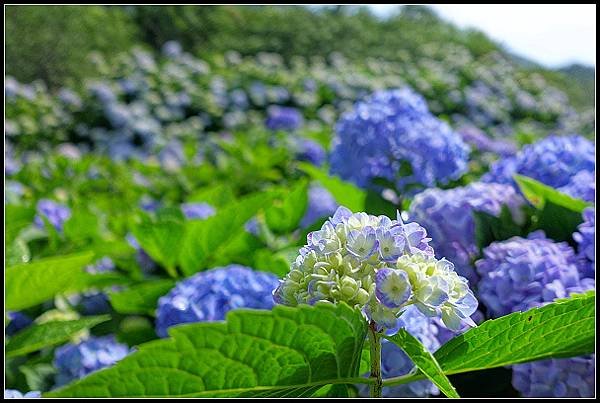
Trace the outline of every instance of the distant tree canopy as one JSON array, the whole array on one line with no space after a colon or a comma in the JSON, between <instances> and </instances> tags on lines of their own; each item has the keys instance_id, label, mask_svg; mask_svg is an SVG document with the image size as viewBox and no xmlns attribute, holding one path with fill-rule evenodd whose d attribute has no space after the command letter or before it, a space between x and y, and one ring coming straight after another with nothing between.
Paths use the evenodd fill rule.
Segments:
<instances>
[{"instance_id":1,"label":"distant tree canopy","mask_svg":"<svg viewBox=\"0 0 600 403\"><path fill-rule=\"evenodd\" d=\"M168 40L178 40L186 50L202 56L208 56L234 50L243 55L252 55L262 51L279 53L286 61L293 56L326 56L335 51L358 64L370 56L390 61L400 60L404 56L419 56L424 43L462 44L476 57L503 49L480 31L460 29L442 20L428 6L407 6L385 19L378 18L365 6L176 6L6 6L6 72L25 82L41 78L53 88L93 73L93 68L87 57L90 51L98 51L109 57L136 44L145 44L157 50ZM572 96L576 102L589 102L589 94L581 94L583 86L566 84L564 74L551 72L549 79Z\"/></svg>"}]
</instances>

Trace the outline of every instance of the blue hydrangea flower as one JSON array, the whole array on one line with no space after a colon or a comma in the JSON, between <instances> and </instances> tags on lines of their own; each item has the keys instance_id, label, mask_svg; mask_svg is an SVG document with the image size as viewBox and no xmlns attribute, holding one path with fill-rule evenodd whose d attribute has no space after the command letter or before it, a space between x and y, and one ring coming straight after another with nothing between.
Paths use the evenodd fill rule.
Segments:
<instances>
[{"instance_id":1,"label":"blue hydrangea flower","mask_svg":"<svg viewBox=\"0 0 600 403\"><path fill-rule=\"evenodd\" d=\"M482 177L482 181L516 185L513 179L515 173L530 177L554 188L560 188L568 185L572 178L581 171L595 172L595 145L583 137L576 135L570 136L550 136L535 143L524 146L515 156L501 159L492 165L489 172Z\"/></svg>"},{"instance_id":2,"label":"blue hydrangea flower","mask_svg":"<svg viewBox=\"0 0 600 403\"><path fill-rule=\"evenodd\" d=\"M331 216L339 206L331 194L328 190L319 185L312 184L309 188L308 195L308 203L306 211L300 222L300 228L306 228L317 221L319 218L323 218Z\"/></svg>"},{"instance_id":3,"label":"blue hydrangea flower","mask_svg":"<svg viewBox=\"0 0 600 403\"><path fill-rule=\"evenodd\" d=\"M216 213L215 209L211 205L207 203L202 202L200 203L185 203L181 204L181 209L187 219L198 219L202 220L214 215Z\"/></svg>"},{"instance_id":4,"label":"blue hydrangea flower","mask_svg":"<svg viewBox=\"0 0 600 403\"><path fill-rule=\"evenodd\" d=\"M581 277L595 278L595 208L589 207L584 210L583 214L584 222L578 226L578 231L573 234L573 238L577 243L578 256L580 263Z\"/></svg>"},{"instance_id":5,"label":"blue hydrangea flower","mask_svg":"<svg viewBox=\"0 0 600 403\"><path fill-rule=\"evenodd\" d=\"M5 329L5 333L10 336L31 325L33 321L30 317L26 315L21 312L15 311L10 311L6 313L10 320L9 324Z\"/></svg>"},{"instance_id":6,"label":"blue hydrangea flower","mask_svg":"<svg viewBox=\"0 0 600 403\"><path fill-rule=\"evenodd\" d=\"M559 188L558 190L571 196L577 198L590 202L595 202L595 171L591 172L586 170L577 173L571 178L568 184Z\"/></svg>"},{"instance_id":7,"label":"blue hydrangea flower","mask_svg":"<svg viewBox=\"0 0 600 403\"><path fill-rule=\"evenodd\" d=\"M364 188L375 187L374 179L382 178L395 184L397 190L405 191L416 185L425 186L433 186L457 179L467 170L469 147L464 143L459 134L429 112L424 98L407 88L376 92L363 101L357 102L352 110L344 113L336 125L336 135L333 141L331 155L331 172Z\"/></svg>"},{"instance_id":8,"label":"blue hydrangea flower","mask_svg":"<svg viewBox=\"0 0 600 403\"><path fill-rule=\"evenodd\" d=\"M69 208L59 203L47 199L43 199L38 201L36 208L37 214L34 220L36 226L43 229L45 226L42 217L46 218L49 222L58 232L62 232L64 222L70 217L71 213Z\"/></svg>"},{"instance_id":9,"label":"blue hydrangea flower","mask_svg":"<svg viewBox=\"0 0 600 403\"><path fill-rule=\"evenodd\" d=\"M298 160L303 161L307 161L317 166L321 166L325 162L326 158L326 153L323 147L318 143L312 140L302 138L297 140L296 144L297 152L296 156Z\"/></svg>"},{"instance_id":10,"label":"blue hydrangea flower","mask_svg":"<svg viewBox=\"0 0 600 403\"><path fill-rule=\"evenodd\" d=\"M95 274L102 273L111 272L115 270L115 265L111 258L107 256L105 256L93 264L87 266L86 271L91 274Z\"/></svg>"},{"instance_id":11,"label":"blue hydrangea flower","mask_svg":"<svg viewBox=\"0 0 600 403\"><path fill-rule=\"evenodd\" d=\"M434 352L439 348L441 344L436 336L437 328L433 320L425 316L414 307L408 307L398 319L395 328L387 332L389 334L394 334L401 328L406 330L420 341L430 352ZM382 377L386 378L406 375L414 368L414 364L406 354L396 345L384 339L382 342L382 357L381 361L382 371ZM383 397L425 397L429 395L435 395L439 394L439 390L429 381L425 380L421 380L402 385L384 388L382 392ZM360 396L368 397L369 393L369 388L365 385L358 386Z\"/></svg>"},{"instance_id":12,"label":"blue hydrangea flower","mask_svg":"<svg viewBox=\"0 0 600 403\"><path fill-rule=\"evenodd\" d=\"M172 40L171 40L164 43L161 50L163 54L167 57L172 58L174 58L181 55L183 52L181 44L179 42Z\"/></svg>"},{"instance_id":13,"label":"blue hydrangea flower","mask_svg":"<svg viewBox=\"0 0 600 403\"><path fill-rule=\"evenodd\" d=\"M474 212L483 212L498 217L504 205L511 211L514 222L521 223L525 216L521 208L527 203L510 185L481 183L475 182L463 187L459 187L445 190L434 188L426 190L416 195L410 206L409 217L419 223L426 228L429 235L432 239L431 243L435 250L438 258L445 257L454 263L458 273L468 279L472 285L476 284L478 279L471 260L479 253L475 241L475 225Z\"/></svg>"},{"instance_id":14,"label":"blue hydrangea flower","mask_svg":"<svg viewBox=\"0 0 600 403\"><path fill-rule=\"evenodd\" d=\"M39 391L33 391L27 392L24 394L21 392L17 390L11 389L5 389L4 392L4 397L5 399L10 398L41 398L41 392Z\"/></svg>"},{"instance_id":15,"label":"blue hydrangea flower","mask_svg":"<svg viewBox=\"0 0 600 403\"><path fill-rule=\"evenodd\" d=\"M86 340L76 344L68 344L58 348L55 351L53 363L58 372L55 377L55 382L56 386L62 386L74 380L79 379L93 372L113 364L122 359L130 353L129 346L117 342L114 336L104 336L102 337L91 337Z\"/></svg>"},{"instance_id":16,"label":"blue hydrangea flower","mask_svg":"<svg viewBox=\"0 0 600 403\"><path fill-rule=\"evenodd\" d=\"M595 355L558 359L552 359L532 362L513 366L512 385L520 392L523 397L594 397L595 393Z\"/></svg>"},{"instance_id":17,"label":"blue hydrangea flower","mask_svg":"<svg viewBox=\"0 0 600 403\"><path fill-rule=\"evenodd\" d=\"M471 145L474 151L485 152L489 152L503 156L510 156L515 154L517 150L516 145L511 141L504 139L493 139L480 129L472 125L466 125L457 130L460 134L465 142Z\"/></svg>"},{"instance_id":18,"label":"blue hydrangea flower","mask_svg":"<svg viewBox=\"0 0 600 403\"><path fill-rule=\"evenodd\" d=\"M488 316L495 318L517 311L526 311L529 307L560 298L565 298L574 290L595 288L594 280L581 277L574 250L565 242L558 243L546 238L542 231L537 231L530 234L527 238L515 237L499 242L493 242L483 250L483 258L475 263L480 279L478 286L478 297L487 309Z\"/></svg>"},{"instance_id":19,"label":"blue hydrangea flower","mask_svg":"<svg viewBox=\"0 0 600 403\"><path fill-rule=\"evenodd\" d=\"M277 131L275 130L293 131L299 129L304 123L302 115L298 109L290 107L286 107L275 105L271 105L267 110L267 118L264 125L270 130Z\"/></svg>"},{"instance_id":20,"label":"blue hydrangea flower","mask_svg":"<svg viewBox=\"0 0 600 403\"><path fill-rule=\"evenodd\" d=\"M278 278L273 274L256 271L250 268L238 265L230 265L199 273L178 283L168 294L160 298L158 302L156 325L157 334L161 337L168 337L167 329L174 325L185 323L205 321L219 321L225 319L225 314L232 309L239 308L271 309L273 305L272 293L278 284Z\"/></svg>"}]
</instances>

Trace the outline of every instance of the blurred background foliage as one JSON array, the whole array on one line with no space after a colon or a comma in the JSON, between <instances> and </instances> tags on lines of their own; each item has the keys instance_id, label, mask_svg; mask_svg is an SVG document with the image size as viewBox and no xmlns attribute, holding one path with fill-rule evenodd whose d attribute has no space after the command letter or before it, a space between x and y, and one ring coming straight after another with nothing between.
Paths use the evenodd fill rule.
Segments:
<instances>
[{"instance_id":1,"label":"blurred background foliage","mask_svg":"<svg viewBox=\"0 0 600 403\"><path fill-rule=\"evenodd\" d=\"M134 45L145 44L157 51L167 40L177 40L187 49L203 58L233 50L244 56L264 52L279 53L288 64L294 56L313 57L339 52L352 62L359 65L367 58L377 58L392 62L401 62L420 57L425 43L445 43L465 46L476 60L497 51L509 56L520 69L541 73L549 83L565 92L576 108L594 106L594 68L578 65L566 66L560 69L550 70L517 56L513 56L481 32L476 30L462 30L439 18L434 11L425 6L408 6L386 19L378 18L365 6L326 6L322 7L286 6L80 6L57 7L37 6L8 6L6 10L6 72L21 82L43 79L52 89L95 74L94 65L89 57L90 52L100 52L107 60Z\"/></svg>"}]
</instances>

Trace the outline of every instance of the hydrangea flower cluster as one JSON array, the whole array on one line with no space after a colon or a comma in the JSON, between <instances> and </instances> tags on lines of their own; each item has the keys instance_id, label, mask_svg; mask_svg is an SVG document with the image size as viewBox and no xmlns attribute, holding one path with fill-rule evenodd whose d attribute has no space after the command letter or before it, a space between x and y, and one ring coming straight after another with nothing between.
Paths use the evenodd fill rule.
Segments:
<instances>
[{"instance_id":1,"label":"hydrangea flower cluster","mask_svg":"<svg viewBox=\"0 0 600 403\"><path fill-rule=\"evenodd\" d=\"M326 158L326 152L322 146L315 141L308 139L302 138L298 138L293 146L296 150L296 158L301 161L307 161L317 166L321 166L325 162Z\"/></svg>"},{"instance_id":2,"label":"hydrangea flower cluster","mask_svg":"<svg viewBox=\"0 0 600 403\"><path fill-rule=\"evenodd\" d=\"M594 397L595 391L595 355L577 357L561 359L552 359L532 362L513 366L512 385L520 392L523 397Z\"/></svg>"},{"instance_id":3,"label":"hydrangea flower cluster","mask_svg":"<svg viewBox=\"0 0 600 403\"><path fill-rule=\"evenodd\" d=\"M309 189L308 194L308 203L306 211L300 222L300 228L306 228L321 218L329 217L335 212L338 207L337 203L329 191L321 186L320 185L312 184Z\"/></svg>"},{"instance_id":4,"label":"hydrangea flower cluster","mask_svg":"<svg viewBox=\"0 0 600 403\"><path fill-rule=\"evenodd\" d=\"M580 171L574 175L566 185L559 188L558 190L571 196L577 198L582 199L586 201L593 202L595 201L595 171Z\"/></svg>"},{"instance_id":5,"label":"hydrangea flower cluster","mask_svg":"<svg viewBox=\"0 0 600 403\"><path fill-rule=\"evenodd\" d=\"M34 220L36 226L42 229L45 227L42 217L46 218L49 222L58 232L62 232L64 222L71 216L71 212L69 208L59 203L47 199L43 199L38 201L36 208L37 214Z\"/></svg>"},{"instance_id":6,"label":"hydrangea flower cluster","mask_svg":"<svg viewBox=\"0 0 600 403\"><path fill-rule=\"evenodd\" d=\"M591 202L589 190L579 191L585 177L578 179L576 183L570 183L573 177L583 171L590 173L595 172L595 144L581 136L573 135L571 136L550 136L532 144L527 145L515 156L502 159L492 165L489 172L482 177L482 181L509 184L515 185L513 178L514 173L530 177L554 188L563 188L567 191L577 189L576 193Z\"/></svg>"},{"instance_id":7,"label":"hydrangea flower cluster","mask_svg":"<svg viewBox=\"0 0 600 403\"><path fill-rule=\"evenodd\" d=\"M398 319L395 329L387 333L393 334L400 328L404 329L421 341L426 348L432 353L436 351L441 345L436 334L438 330L434 321L421 313L416 307L412 306L407 308L404 312ZM382 341L382 355L381 363L382 377L387 378L406 375L414 368L414 364L402 349L384 339ZM425 380L421 380L402 385L384 388L382 393L383 397L423 397L440 394L438 388L429 381ZM365 385L358 386L361 396L369 397L369 388Z\"/></svg>"},{"instance_id":8,"label":"hydrangea flower cluster","mask_svg":"<svg viewBox=\"0 0 600 403\"><path fill-rule=\"evenodd\" d=\"M10 320L9 324L5 328L5 333L10 336L14 334L27 327L33 323L33 321L30 317L23 313L18 311L10 311L6 313Z\"/></svg>"},{"instance_id":9,"label":"hydrangea flower cluster","mask_svg":"<svg viewBox=\"0 0 600 403\"><path fill-rule=\"evenodd\" d=\"M27 392L24 394L21 392L17 390L11 389L5 389L4 392L4 397L5 399L10 398L41 398L41 392L39 391L33 391Z\"/></svg>"},{"instance_id":10,"label":"hydrangea flower cluster","mask_svg":"<svg viewBox=\"0 0 600 403\"><path fill-rule=\"evenodd\" d=\"M156 332L161 337L168 337L167 329L174 325L195 322L224 320L227 312L233 309L242 307L260 309L269 309L273 307L272 293L278 283L277 277L273 274L256 271L250 268L234 264L199 273L178 283L169 293L159 299L158 303L156 325Z\"/></svg>"},{"instance_id":11,"label":"hydrangea flower cluster","mask_svg":"<svg viewBox=\"0 0 600 403\"><path fill-rule=\"evenodd\" d=\"M580 260L580 270L583 277L595 278L595 208L589 207L584 210L583 213L584 222L578 226L578 232L573 234L573 238L577 243L577 255Z\"/></svg>"},{"instance_id":12,"label":"hydrangea flower cluster","mask_svg":"<svg viewBox=\"0 0 600 403\"><path fill-rule=\"evenodd\" d=\"M214 215L216 212L213 206L207 203L202 202L198 203L185 203L181 204L181 209L183 213L187 219L198 219L202 220Z\"/></svg>"},{"instance_id":13,"label":"hydrangea flower cluster","mask_svg":"<svg viewBox=\"0 0 600 403\"><path fill-rule=\"evenodd\" d=\"M483 212L498 217L504 205L510 210L514 221L521 224L525 216L521 208L526 204L525 200L509 185L474 182L464 187L460 187L444 190L436 188L428 189L416 195L410 206L409 217L423 225L432 239L431 243L435 250L438 257L445 257L454 263L458 273L468 279L472 285L476 283L478 279L472 263L473 258L479 253L475 241L475 223L474 212Z\"/></svg>"},{"instance_id":14,"label":"hydrangea flower cluster","mask_svg":"<svg viewBox=\"0 0 600 403\"><path fill-rule=\"evenodd\" d=\"M558 243L546 238L542 230L530 233L527 238L515 237L499 242L493 242L483 250L483 258L474 263L481 278L478 285L478 298L486 306L489 317L495 318L517 311L524 311L531 307L560 298L565 298L572 292L596 287L594 279L582 277L574 250L565 242Z\"/></svg>"},{"instance_id":15,"label":"hydrangea flower cluster","mask_svg":"<svg viewBox=\"0 0 600 403\"><path fill-rule=\"evenodd\" d=\"M336 125L336 135L333 141L331 155L331 172L364 188L373 187L375 178L382 178L395 184L397 190L407 190L410 185L434 186L439 183L444 184L461 176L467 169L469 148L463 141L460 135L452 130L447 124L430 113L423 97L407 88L375 92L364 101L356 103L351 111L344 113Z\"/></svg>"},{"instance_id":16,"label":"hydrangea flower cluster","mask_svg":"<svg viewBox=\"0 0 600 403\"><path fill-rule=\"evenodd\" d=\"M433 257L434 253L424 228L416 223L404 223L398 214L397 220L392 220L385 216L376 217L365 213L353 213L341 205L320 230L308 233L308 243L302 248L288 275L282 280L273 295L276 303L294 306L302 303L313 304L318 301L345 302L352 306L360 306L368 318L383 328L394 328L401 313L410 305L414 305L428 317L440 317L448 328L459 328L462 321L472 323L470 317L477 307L477 301L470 290L466 279L457 275L451 262L444 259L438 260Z\"/></svg>"},{"instance_id":17,"label":"hydrangea flower cluster","mask_svg":"<svg viewBox=\"0 0 600 403\"><path fill-rule=\"evenodd\" d=\"M55 382L56 386L61 386L83 377L90 373L111 365L122 359L131 352L128 346L117 342L114 336L104 336L102 337L92 337L77 344L68 344L56 349L53 363L58 372L55 377Z\"/></svg>"},{"instance_id":18,"label":"hydrangea flower cluster","mask_svg":"<svg viewBox=\"0 0 600 403\"><path fill-rule=\"evenodd\" d=\"M267 118L264 125L270 130L277 131L277 130L292 131L299 129L303 125L304 121L302 115L298 109L291 107L287 107L276 105L272 105L267 108Z\"/></svg>"}]
</instances>

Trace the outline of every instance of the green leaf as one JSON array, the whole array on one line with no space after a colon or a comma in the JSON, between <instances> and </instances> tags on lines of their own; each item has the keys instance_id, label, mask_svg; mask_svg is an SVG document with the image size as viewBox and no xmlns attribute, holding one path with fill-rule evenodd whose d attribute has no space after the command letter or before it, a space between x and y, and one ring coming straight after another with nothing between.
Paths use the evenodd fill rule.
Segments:
<instances>
[{"instance_id":1,"label":"green leaf","mask_svg":"<svg viewBox=\"0 0 600 403\"><path fill-rule=\"evenodd\" d=\"M74 335L82 330L93 327L97 324L107 321L111 318L107 315L87 317L77 320L47 322L42 324L30 326L9 338L8 342L5 347L6 357L12 357L27 354L41 349L59 344L68 340Z\"/></svg>"},{"instance_id":2,"label":"green leaf","mask_svg":"<svg viewBox=\"0 0 600 403\"><path fill-rule=\"evenodd\" d=\"M364 211L367 198L366 192L353 184L346 182L339 178L334 176L330 176L325 172L318 168L308 163L299 163L299 168L316 180L330 192L337 202L339 204L355 212Z\"/></svg>"},{"instance_id":3,"label":"green leaf","mask_svg":"<svg viewBox=\"0 0 600 403\"><path fill-rule=\"evenodd\" d=\"M15 240L20 231L31 224L35 215L35 209L31 207L7 204L5 207L5 242L8 244Z\"/></svg>"},{"instance_id":4,"label":"green leaf","mask_svg":"<svg viewBox=\"0 0 600 403\"><path fill-rule=\"evenodd\" d=\"M489 320L457 337L448 342L436 352L435 357L446 372L454 373L501 366L548 358L570 357L594 352L595 328L595 293L590 293L584 296L560 300L539 308L534 308L524 312L518 312L493 320Z\"/></svg>"},{"instance_id":5,"label":"green leaf","mask_svg":"<svg viewBox=\"0 0 600 403\"><path fill-rule=\"evenodd\" d=\"M93 286L102 286L123 283L129 280L119 275L110 273L93 275L85 272L84 267L93 261L94 253L90 252L76 254L66 255L38 260L31 263L17 265L6 268L5 273L5 301L7 310L19 310L31 307L50 299L60 293L82 291Z\"/></svg>"},{"instance_id":6,"label":"green leaf","mask_svg":"<svg viewBox=\"0 0 600 403\"><path fill-rule=\"evenodd\" d=\"M207 267L212 256L218 254L221 246L225 246L239 234L243 229L244 224L262 208L270 202L274 195L270 193L253 194L228 205L213 216L205 220L190 220L185 223L185 232L179 256L180 265L185 275L189 276Z\"/></svg>"},{"instance_id":7,"label":"green leaf","mask_svg":"<svg viewBox=\"0 0 600 403\"><path fill-rule=\"evenodd\" d=\"M308 202L308 182L303 180L290 189L286 189L284 197L280 200L274 200L273 205L265 210L265 216L266 222L270 229L275 232L282 233L290 232L297 228L306 210Z\"/></svg>"},{"instance_id":8,"label":"green leaf","mask_svg":"<svg viewBox=\"0 0 600 403\"><path fill-rule=\"evenodd\" d=\"M201 190L197 191L187 198L187 202L205 202L218 209L234 201L234 194L231 186L226 184L217 184Z\"/></svg>"},{"instance_id":9,"label":"green leaf","mask_svg":"<svg viewBox=\"0 0 600 403\"><path fill-rule=\"evenodd\" d=\"M538 219L535 225L535 229L542 229L548 237L558 241L572 241L572 235L577 229L578 225L583 222L583 217L581 213L572 210L556 204L550 201L547 201L538 215Z\"/></svg>"},{"instance_id":10,"label":"green leaf","mask_svg":"<svg viewBox=\"0 0 600 403\"><path fill-rule=\"evenodd\" d=\"M320 303L315 306L302 305L294 308L277 305L272 311L242 309L228 312L225 322L200 323L175 326L170 329L170 338L140 345L138 350L112 367L94 373L60 389L46 393L44 397L157 397L161 396L182 397L308 397L326 384L352 384L365 379L356 377L362 349L366 334L366 324L360 312L343 304L336 305Z\"/></svg>"},{"instance_id":11,"label":"green leaf","mask_svg":"<svg viewBox=\"0 0 600 403\"><path fill-rule=\"evenodd\" d=\"M505 240L513 236L524 235L524 229L514 222L510 209L506 205L502 205L501 212L498 217L481 211L474 211L473 214L475 225L475 240L477 246L480 251L492 242Z\"/></svg>"},{"instance_id":12,"label":"green leaf","mask_svg":"<svg viewBox=\"0 0 600 403\"><path fill-rule=\"evenodd\" d=\"M150 281L134 285L122 291L114 292L112 291L108 293L111 305L117 312L125 314L141 314L154 315L157 305L157 300L175 286L175 281L170 279Z\"/></svg>"},{"instance_id":13,"label":"green leaf","mask_svg":"<svg viewBox=\"0 0 600 403\"><path fill-rule=\"evenodd\" d=\"M383 198L379 193L372 190L368 190L366 195L365 206L365 211L370 214L378 216L380 215L384 215L388 217L395 218L398 208L395 204Z\"/></svg>"},{"instance_id":14,"label":"green leaf","mask_svg":"<svg viewBox=\"0 0 600 403\"><path fill-rule=\"evenodd\" d=\"M542 307L534 308L524 312L516 312L497 319L487 321L452 339L433 354L446 375L487 369L552 358L565 358L595 353L595 291L589 291L584 294L558 300ZM392 386L406 383L425 378L421 373L410 376L406 376L384 380L384 386Z\"/></svg>"},{"instance_id":15,"label":"green leaf","mask_svg":"<svg viewBox=\"0 0 600 403\"><path fill-rule=\"evenodd\" d=\"M275 253L268 249L264 248L255 252L253 267L258 270L273 273L280 277L284 277L289 272L291 263L288 258L288 256L282 253L275 252Z\"/></svg>"},{"instance_id":16,"label":"green leaf","mask_svg":"<svg viewBox=\"0 0 600 403\"><path fill-rule=\"evenodd\" d=\"M142 248L146 251L151 258L163 266L172 277L176 277L177 275L175 267L178 259L178 253L181 247L184 235L184 224L179 221L169 219L154 223L148 222L141 223L132 228L132 232Z\"/></svg>"},{"instance_id":17,"label":"green leaf","mask_svg":"<svg viewBox=\"0 0 600 403\"><path fill-rule=\"evenodd\" d=\"M460 397L452 384L443 372L439 364L432 354L425 348L421 342L404 329L400 329L398 333L392 336L383 336L388 340L392 342L402 349L427 378L433 382L440 390L443 393L448 397L456 398Z\"/></svg>"},{"instance_id":18,"label":"green leaf","mask_svg":"<svg viewBox=\"0 0 600 403\"><path fill-rule=\"evenodd\" d=\"M556 205L561 206L569 210L580 213L587 207L592 206L592 204L580 199L574 198L540 182L528 177L516 174L515 173L514 178L526 198L537 208L542 209L546 202L551 202Z\"/></svg>"},{"instance_id":19,"label":"green leaf","mask_svg":"<svg viewBox=\"0 0 600 403\"><path fill-rule=\"evenodd\" d=\"M83 210L74 210L71 216L64 224L64 233L66 238L73 241L79 240L94 239L99 237L99 224L98 217L93 213Z\"/></svg>"}]
</instances>

